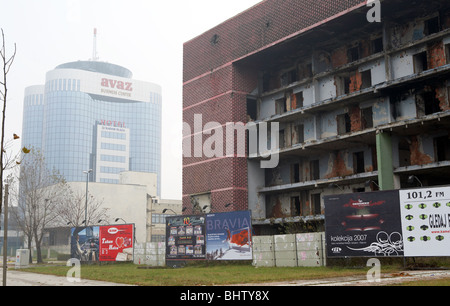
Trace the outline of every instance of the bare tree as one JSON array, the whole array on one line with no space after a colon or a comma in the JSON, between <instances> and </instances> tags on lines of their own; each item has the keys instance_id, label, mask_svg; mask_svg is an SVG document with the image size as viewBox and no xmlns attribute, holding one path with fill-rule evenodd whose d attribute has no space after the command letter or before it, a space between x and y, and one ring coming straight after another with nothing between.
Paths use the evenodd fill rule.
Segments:
<instances>
[{"instance_id":1,"label":"bare tree","mask_svg":"<svg viewBox=\"0 0 450 306\"><path fill-rule=\"evenodd\" d=\"M58 212L58 206L66 196L67 186L65 181L62 176L55 171L49 171L47 167L42 153L37 149L31 149L31 154L24 159L21 165L18 178L18 191L16 194L18 204L18 208L14 214L14 216L21 229L27 237L28 243L28 247L31 248L31 242L34 240L36 246L37 260L38 264L42 262L41 243L45 233L45 229L55 224L59 217Z\"/></svg>"},{"instance_id":2,"label":"bare tree","mask_svg":"<svg viewBox=\"0 0 450 306\"><path fill-rule=\"evenodd\" d=\"M103 201L98 201L92 194L88 194L87 210L88 214L87 215L88 219L87 222L83 222L85 218L86 200L86 193L79 190L75 191L68 185L68 190L64 193L68 195L62 200L61 204L56 207L58 216L57 225L62 226L73 225L71 226L78 227L84 226L87 224L91 225L101 219L108 222L109 217L107 213L108 209L103 207Z\"/></svg>"},{"instance_id":3,"label":"bare tree","mask_svg":"<svg viewBox=\"0 0 450 306\"><path fill-rule=\"evenodd\" d=\"M8 160L6 155L5 136L5 120L6 116L7 94L7 76L9 72L15 58L16 52L16 46L14 43L14 51L12 56L8 57L6 54L6 46L4 33L2 28L1 30L2 38L2 46L0 50L0 57L2 68L2 78L0 81L0 97L3 103L2 108L2 129L1 133L0 168L0 181L3 186L3 176L4 172L7 168L10 163L11 159ZM0 213L2 212L3 202L3 188L0 188Z\"/></svg>"}]
</instances>

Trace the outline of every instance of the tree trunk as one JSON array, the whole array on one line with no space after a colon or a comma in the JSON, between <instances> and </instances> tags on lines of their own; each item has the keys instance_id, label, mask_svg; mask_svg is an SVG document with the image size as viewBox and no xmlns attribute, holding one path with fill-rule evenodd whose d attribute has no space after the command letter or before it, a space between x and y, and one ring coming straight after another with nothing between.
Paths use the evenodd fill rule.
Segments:
<instances>
[{"instance_id":1,"label":"tree trunk","mask_svg":"<svg viewBox=\"0 0 450 306\"><path fill-rule=\"evenodd\" d=\"M33 262L32 259L32 241L31 237L28 237L28 241L27 243L29 251L30 249L29 256L29 263L31 264Z\"/></svg>"},{"instance_id":2,"label":"tree trunk","mask_svg":"<svg viewBox=\"0 0 450 306\"><path fill-rule=\"evenodd\" d=\"M36 251L37 263L43 263L42 255L41 244L41 240L38 239L37 235L35 235Z\"/></svg>"}]
</instances>

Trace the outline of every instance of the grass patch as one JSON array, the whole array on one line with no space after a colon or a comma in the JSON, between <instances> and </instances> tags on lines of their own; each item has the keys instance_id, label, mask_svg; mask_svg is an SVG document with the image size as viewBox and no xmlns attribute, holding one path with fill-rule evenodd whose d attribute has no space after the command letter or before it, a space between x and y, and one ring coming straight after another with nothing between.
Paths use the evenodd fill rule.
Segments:
<instances>
[{"instance_id":1,"label":"grass patch","mask_svg":"<svg viewBox=\"0 0 450 306\"><path fill-rule=\"evenodd\" d=\"M450 279L448 278L444 279L438 279L428 280L412 281L408 281L397 284L392 284L391 286L438 286L450 286Z\"/></svg>"},{"instance_id":2,"label":"grass patch","mask_svg":"<svg viewBox=\"0 0 450 306\"><path fill-rule=\"evenodd\" d=\"M218 265L204 266L200 265L188 266L176 269L170 268L161 268L143 269L138 266L131 263L115 263L117 264L99 265L83 265L81 268L81 278L86 279L106 281L125 284L148 286L171 286L230 285L244 283L256 283L315 279L361 275L365 275L369 268L362 268L358 269L341 267L316 267L312 268L298 267L256 267L249 265ZM38 266L27 269L25 271L38 273L65 276L71 267L64 266ZM383 272L387 272L398 271L398 267L392 266L382 268Z\"/></svg>"}]
</instances>

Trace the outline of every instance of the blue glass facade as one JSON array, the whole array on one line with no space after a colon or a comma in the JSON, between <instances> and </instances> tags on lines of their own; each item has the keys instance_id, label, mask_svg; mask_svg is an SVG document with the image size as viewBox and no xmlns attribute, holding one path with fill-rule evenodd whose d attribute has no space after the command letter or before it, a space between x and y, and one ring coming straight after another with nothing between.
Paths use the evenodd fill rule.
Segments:
<instances>
[{"instance_id":1,"label":"blue glass facade","mask_svg":"<svg viewBox=\"0 0 450 306\"><path fill-rule=\"evenodd\" d=\"M89 75L94 73L94 80L101 78L97 72L89 72L77 73L77 69L67 69L61 70L61 78L58 78L58 67L51 78L47 77L42 105L38 108L29 105L26 93L24 106L23 145L38 147L42 148L48 166L57 170L64 176L67 181L86 181L86 175L83 171L89 169L95 169L97 144L95 134L97 125L102 122L112 126L119 124L130 130L129 149L129 171L158 173L158 195L160 195L161 157L161 106L162 100L160 91L146 93L147 101L127 99L96 94L83 91L83 84L89 86ZM114 151L111 151L110 161L114 162ZM95 173L89 179L94 180ZM79 79L80 76L88 79Z\"/></svg>"}]
</instances>

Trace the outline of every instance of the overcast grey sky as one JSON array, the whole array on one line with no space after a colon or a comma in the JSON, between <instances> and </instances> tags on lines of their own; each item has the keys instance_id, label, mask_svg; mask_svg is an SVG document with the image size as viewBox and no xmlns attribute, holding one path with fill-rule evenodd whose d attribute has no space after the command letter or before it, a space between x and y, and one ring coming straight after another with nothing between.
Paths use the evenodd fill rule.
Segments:
<instances>
[{"instance_id":1,"label":"overcast grey sky","mask_svg":"<svg viewBox=\"0 0 450 306\"><path fill-rule=\"evenodd\" d=\"M170 1L134 0L123 1L115 0L0 0L0 26L4 31L8 50L12 53L15 42L17 46L17 55L8 80L8 102L6 128L7 139L11 139L13 133L21 134L24 88L33 85L44 84L46 73L62 63L92 58L93 42L93 29L97 27L97 53L100 60L124 66L132 71L134 79L156 83L162 86L163 96L162 186L162 198L171 199L181 199L182 195L182 61L183 43L193 38L261 1L257 0L174 0Z\"/></svg>"}]
</instances>

